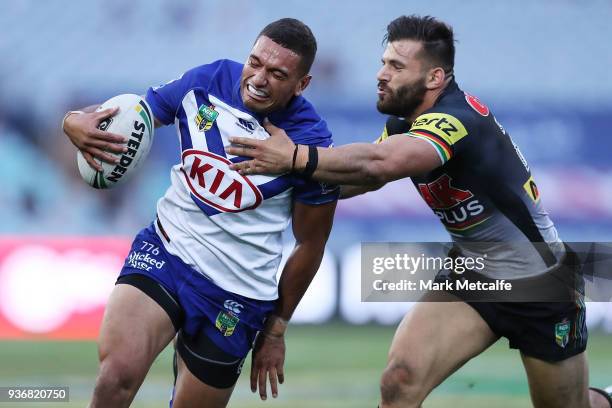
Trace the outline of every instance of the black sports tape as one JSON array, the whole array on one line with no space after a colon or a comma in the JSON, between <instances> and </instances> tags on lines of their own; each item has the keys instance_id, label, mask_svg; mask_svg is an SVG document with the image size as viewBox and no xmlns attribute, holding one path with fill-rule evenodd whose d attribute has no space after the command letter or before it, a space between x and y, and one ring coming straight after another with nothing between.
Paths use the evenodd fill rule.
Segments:
<instances>
[{"instance_id":1,"label":"black sports tape","mask_svg":"<svg viewBox=\"0 0 612 408\"><path fill-rule=\"evenodd\" d=\"M303 175L307 178L311 177L315 171L318 165L318 150L316 146L310 145L307 147L309 148L308 161L304 170Z\"/></svg>"}]
</instances>

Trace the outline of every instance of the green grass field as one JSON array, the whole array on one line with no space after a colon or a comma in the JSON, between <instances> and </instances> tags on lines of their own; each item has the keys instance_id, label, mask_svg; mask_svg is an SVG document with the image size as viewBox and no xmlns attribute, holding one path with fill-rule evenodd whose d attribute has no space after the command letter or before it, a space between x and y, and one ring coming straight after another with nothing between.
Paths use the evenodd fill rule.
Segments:
<instances>
[{"instance_id":1,"label":"green grass field","mask_svg":"<svg viewBox=\"0 0 612 408\"><path fill-rule=\"evenodd\" d=\"M245 367L229 406L246 408L283 407L299 408L312 407L346 408L375 407L378 395L378 381L386 360L386 355L393 333L393 327L332 325L291 327L287 339L286 383L282 385L278 399L261 402L257 395L251 394L248 383L249 365ZM44 403L34 404L20 404L0 403L0 407L85 407L92 389L97 367L95 342L11 342L0 342L0 386L27 385L66 385L70 387L71 402L67 404ZM461 407L479 408L530 407L526 381L518 353L507 348L507 342L502 339L484 354L470 362L434 391L424 406L428 408ZM172 379L171 370L171 352L168 348L157 360L132 406L143 408L166 408ZM589 348L591 383L600 386L612 383L611 363L612 336L593 334L590 339Z\"/></svg>"}]
</instances>

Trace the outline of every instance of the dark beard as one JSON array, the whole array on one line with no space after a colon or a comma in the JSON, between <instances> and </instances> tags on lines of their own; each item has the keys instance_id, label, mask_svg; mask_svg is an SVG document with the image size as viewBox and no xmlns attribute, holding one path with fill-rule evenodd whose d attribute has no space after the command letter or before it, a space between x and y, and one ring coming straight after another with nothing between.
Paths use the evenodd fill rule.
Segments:
<instances>
[{"instance_id":1,"label":"dark beard","mask_svg":"<svg viewBox=\"0 0 612 408\"><path fill-rule=\"evenodd\" d=\"M395 92L388 89L390 88L382 87L388 92L386 100L377 100L377 108L379 112L400 117L407 118L411 117L418 106L422 104L427 89L426 88L423 81L418 81L413 84L408 84L398 88ZM383 84L379 83L379 87Z\"/></svg>"}]
</instances>

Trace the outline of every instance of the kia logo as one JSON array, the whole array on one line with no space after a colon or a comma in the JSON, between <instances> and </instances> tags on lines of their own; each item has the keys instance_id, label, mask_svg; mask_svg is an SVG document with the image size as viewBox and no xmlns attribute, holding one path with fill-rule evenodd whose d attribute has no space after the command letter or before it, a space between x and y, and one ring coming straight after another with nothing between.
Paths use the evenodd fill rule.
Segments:
<instances>
[{"instance_id":1,"label":"kia logo","mask_svg":"<svg viewBox=\"0 0 612 408\"><path fill-rule=\"evenodd\" d=\"M263 199L262 193L248 178L229 168L232 162L225 158L209 152L190 149L183 152L183 164L182 171L188 186L195 198L212 207L223 212L238 212L255 208L259 206Z\"/></svg>"}]
</instances>

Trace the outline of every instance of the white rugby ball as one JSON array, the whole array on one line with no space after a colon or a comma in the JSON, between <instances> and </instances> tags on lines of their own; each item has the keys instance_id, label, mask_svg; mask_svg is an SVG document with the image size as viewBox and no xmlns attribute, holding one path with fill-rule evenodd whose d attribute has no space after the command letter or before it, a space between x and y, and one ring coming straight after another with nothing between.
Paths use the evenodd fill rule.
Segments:
<instances>
[{"instance_id":1,"label":"white rugby ball","mask_svg":"<svg viewBox=\"0 0 612 408\"><path fill-rule=\"evenodd\" d=\"M119 111L116 115L101 122L98 127L101 130L121 135L128 138L126 145L128 150L123 153L108 152L120 160L116 165L95 159L102 167L102 171L95 170L87 163L80 151L77 152L77 162L80 175L92 187L100 189L106 189L125 182L142 164L146 158L153 142L154 132L154 119L150 107L141 96L133 94L122 94L108 100L98 107L97 111L115 107L119 107Z\"/></svg>"}]
</instances>

